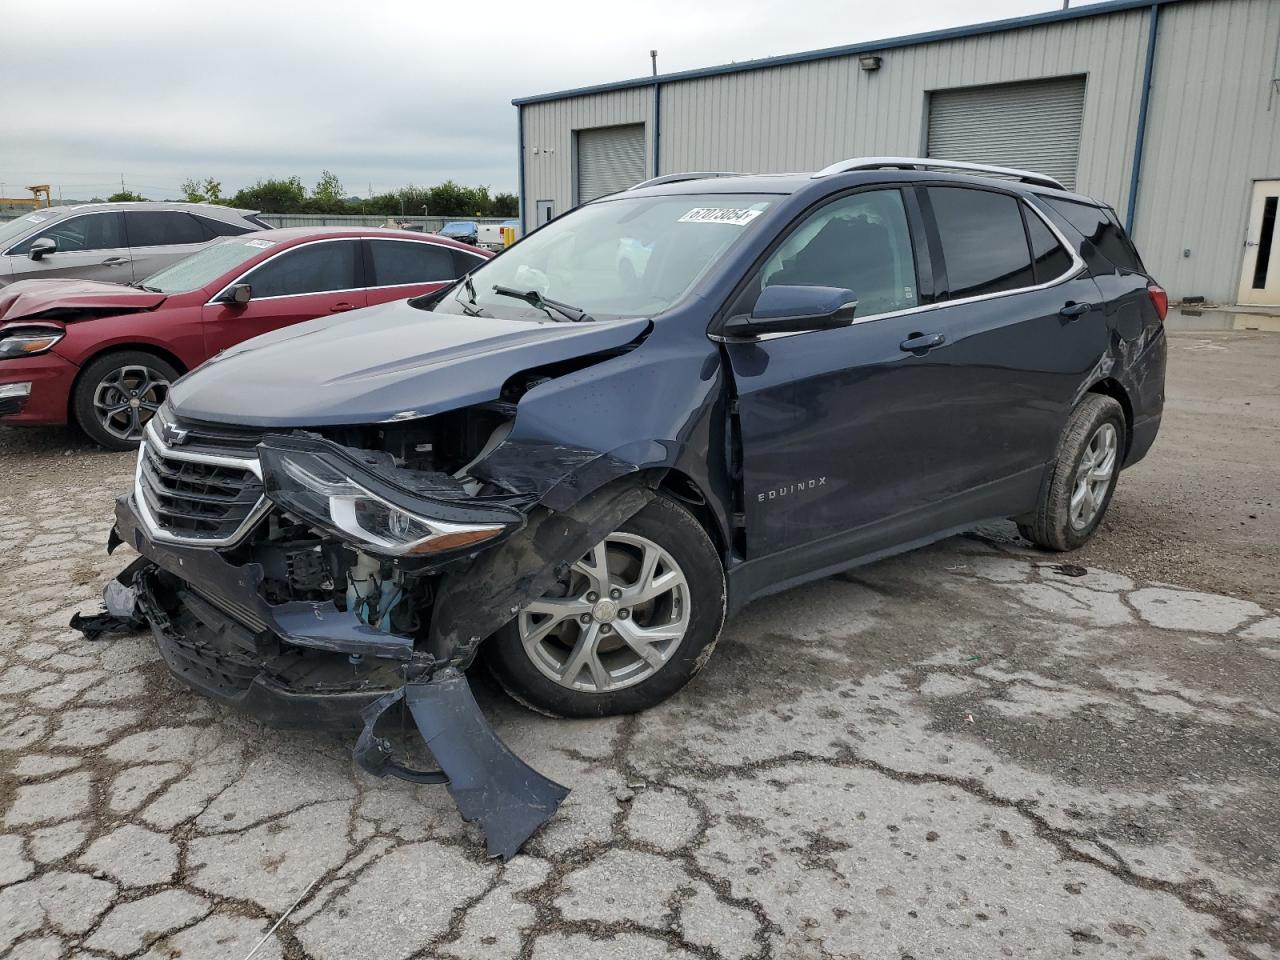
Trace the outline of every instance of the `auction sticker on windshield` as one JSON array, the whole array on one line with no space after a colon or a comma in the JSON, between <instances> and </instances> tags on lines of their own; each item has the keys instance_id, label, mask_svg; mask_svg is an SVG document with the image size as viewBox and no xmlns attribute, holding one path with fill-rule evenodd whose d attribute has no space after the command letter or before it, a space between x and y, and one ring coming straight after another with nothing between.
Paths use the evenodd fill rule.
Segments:
<instances>
[{"instance_id":1,"label":"auction sticker on windshield","mask_svg":"<svg viewBox=\"0 0 1280 960\"><path fill-rule=\"evenodd\" d=\"M275 244L277 241L272 241L260 239L253 239L255 240L246 241L245 245L251 247L266 249Z\"/></svg>"},{"instance_id":2,"label":"auction sticker on windshield","mask_svg":"<svg viewBox=\"0 0 1280 960\"><path fill-rule=\"evenodd\" d=\"M694 208L679 218L678 222L721 223L735 225L746 225L760 215L762 211L757 209L741 208Z\"/></svg>"}]
</instances>

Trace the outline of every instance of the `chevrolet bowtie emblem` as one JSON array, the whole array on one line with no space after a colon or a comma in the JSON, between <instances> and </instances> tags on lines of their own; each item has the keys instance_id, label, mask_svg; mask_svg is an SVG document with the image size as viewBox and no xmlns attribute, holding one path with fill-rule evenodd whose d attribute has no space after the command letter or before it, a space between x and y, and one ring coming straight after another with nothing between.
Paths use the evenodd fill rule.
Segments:
<instances>
[{"instance_id":1,"label":"chevrolet bowtie emblem","mask_svg":"<svg viewBox=\"0 0 1280 960\"><path fill-rule=\"evenodd\" d=\"M162 431L162 436L166 445L172 446L182 444L187 438L189 431L166 422L163 426Z\"/></svg>"}]
</instances>

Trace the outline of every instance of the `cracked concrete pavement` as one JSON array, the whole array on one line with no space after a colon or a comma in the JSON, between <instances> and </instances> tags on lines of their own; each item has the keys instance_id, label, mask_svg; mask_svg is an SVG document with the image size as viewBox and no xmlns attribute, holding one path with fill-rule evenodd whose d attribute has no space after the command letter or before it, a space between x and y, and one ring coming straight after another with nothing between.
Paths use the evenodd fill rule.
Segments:
<instances>
[{"instance_id":1,"label":"cracked concrete pavement","mask_svg":"<svg viewBox=\"0 0 1280 960\"><path fill-rule=\"evenodd\" d=\"M0 958L241 958L302 897L255 956L269 958L813 958L991 957L1280 958L1280 612L1255 590L1211 590L1184 569L1137 576L1122 550L1111 564L1100 542L1084 572L1022 547L1000 526L757 602L731 623L708 669L670 703L640 716L602 721L555 721L525 711L477 676L478 699L514 751L573 791L555 819L508 865L485 860L479 831L461 822L444 790L369 779L352 768L349 737L273 731L199 698L169 679L147 635L87 642L65 625L73 612L95 610L102 582L123 564L103 554L111 498L129 483L128 457L93 453L59 440L12 454L0 492L0 551L8 560L0 590ZM1155 460L1123 476L1116 505L1144 500ZM1196 337L1174 337L1174 375L1197 375ZM1177 454L1181 415L1172 388L1171 415L1160 456ZM1277 397L1275 365L1256 389Z\"/></svg>"}]
</instances>

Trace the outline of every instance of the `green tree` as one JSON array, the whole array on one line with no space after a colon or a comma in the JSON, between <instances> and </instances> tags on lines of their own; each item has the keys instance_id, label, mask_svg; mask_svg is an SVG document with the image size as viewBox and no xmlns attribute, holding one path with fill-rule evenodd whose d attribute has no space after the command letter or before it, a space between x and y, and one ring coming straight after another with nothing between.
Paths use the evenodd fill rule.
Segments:
<instances>
[{"instance_id":1,"label":"green tree","mask_svg":"<svg viewBox=\"0 0 1280 960\"><path fill-rule=\"evenodd\" d=\"M207 177L202 182L189 177L180 184L180 189L186 201L195 203L204 202L219 204L224 203L221 192L222 188L221 182L212 177Z\"/></svg>"},{"instance_id":2,"label":"green tree","mask_svg":"<svg viewBox=\"0 0 1280 960\"><path fill-rule=\"evenodd\" d=\"M112 194L107 198L107 202L119 202L144 201L147 199L139 194L132 191L125 190Z\"/></svg>"},{"instance_id":3,"label":"green tree","mask_svg":"<svg viewBox=\"0 0 1280 960\"><path fill-rule=\"evenodd\" d=\"M230 200L231 205L244 208L250 208L269 213L298 213L307 211L307 191L299 177L294 176L286 179L275 179L259 180L254 186L239 190Z\"/></svg>"},{"instance_id":4,"label":"green tree","mask_svg":"<svg viewBox=\"0 0 1280 960\"><path fill-rule=\"evenodd\" d=\"M338 177L327 169L322 171L320 179L312 192L311 205L317 212L326 213L338 213L343 212L346 206L344 195L344 189Z\"/></svg>"},{"instance_id":5,"label":"green tree","mask_svg":"<svg viewBox=\"0 0 1280 960\"><path fill-rule=\"evenodd\" d=\"M491 215L497 217L513 218L519 216L519 201L517 196L512 193L503 192L494 195Z\"/></svg>"}]
</instances>

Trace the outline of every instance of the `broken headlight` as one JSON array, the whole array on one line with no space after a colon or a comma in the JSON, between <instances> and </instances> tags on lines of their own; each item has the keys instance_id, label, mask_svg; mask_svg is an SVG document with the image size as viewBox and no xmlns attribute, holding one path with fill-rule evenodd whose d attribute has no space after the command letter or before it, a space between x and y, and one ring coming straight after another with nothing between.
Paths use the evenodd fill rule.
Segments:
<instances>
[{"instance_id":1,"label":"broken headlight","mask_svg":"<svg viewBox=\"0 0 1280 960\"><path fill-rule=\"evenodd\" d=\"M28 329L16 331L0 338L0 359L36 355L46 353L65 336L65 332L52 329Z\"/></svg>"},{"instance_id":2,"label":"broken headlight","mask_svg":"<svg viewBox=\"0 0 1280 960\"><path fill-rule=\"evenodd\" d=\"M354 542L369 552L392 556L425 557L460 550L492 540L520 527L523 515L511 508L467 503L464 489L449 476L402 469L374 452L354 451L319 438L307 436L270 436L258 448L266 495L284 510L317 527Z\"/></svg>"}]
</instances>

